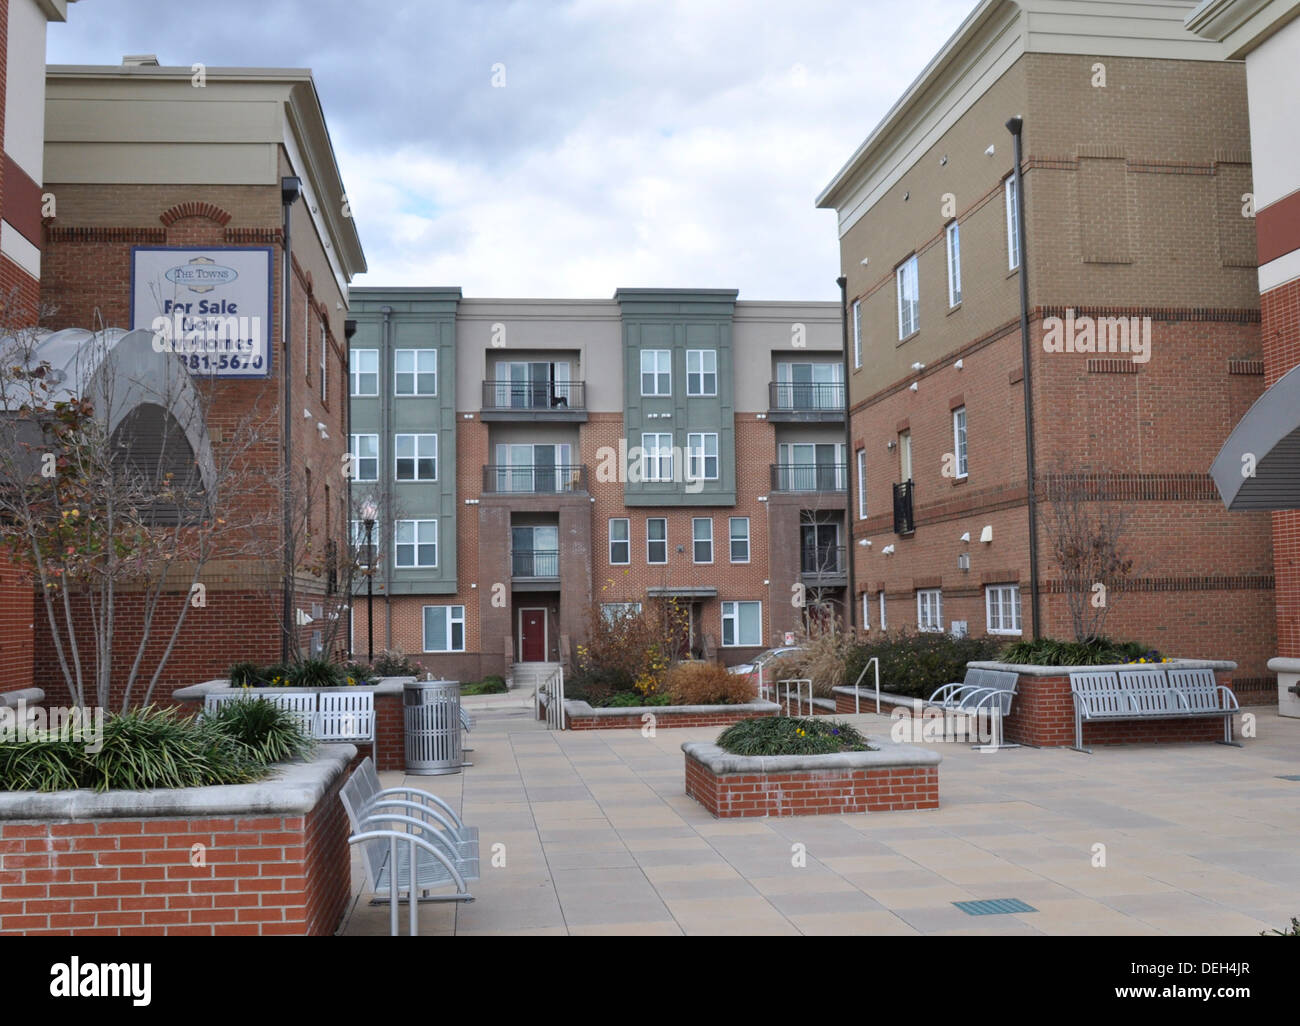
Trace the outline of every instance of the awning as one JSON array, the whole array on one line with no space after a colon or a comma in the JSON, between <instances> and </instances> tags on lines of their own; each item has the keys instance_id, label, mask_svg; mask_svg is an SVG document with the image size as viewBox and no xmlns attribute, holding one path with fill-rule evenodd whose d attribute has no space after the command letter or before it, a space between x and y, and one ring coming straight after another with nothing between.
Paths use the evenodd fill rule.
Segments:
<instances>
[{"instance_id":1,"label":"awning","mask_svg":"<svg viewBox=\"0 0 1300 1026\"><path fill-rule=\"evenodd\" d=\"M647 588L647 593L650 597L657 598L702 599L716 597L718 593L716 587L676 587L658 586Z\"/></svg>"},{"instance_id":2,"label":"awning","mask_svg":"<svg viewBox=\"0 0 1300 1026\"><path fill-rule=\"evenodd\" d=\"M1235 427L1212 464L1210 473L1226 507L1230 510L1277 510L1300 509L1300 369L1300 364L1285 374L1257 400Z\"/></svg>"}]
</instances>

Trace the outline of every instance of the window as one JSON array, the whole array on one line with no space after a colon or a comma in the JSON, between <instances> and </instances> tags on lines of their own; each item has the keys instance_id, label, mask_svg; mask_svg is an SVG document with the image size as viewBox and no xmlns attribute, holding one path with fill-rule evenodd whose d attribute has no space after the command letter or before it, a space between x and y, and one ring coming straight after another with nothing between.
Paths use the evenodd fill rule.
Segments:
<instances>
[{"instance_id":1,"label":"window","mask_svg":"<svg viewBox=\"0 0 1300 1026\"><path fill-rule=\"evenodd\" d=\"M671 433L642 434L643 466L643 480L649 482L673 480L673 458L672 445L673 439Z\"/></svg>"},{"instance_id":2,"label":"window","mask_svg":"<svg viewBox=\"0 0 1300 1026\"><path fill-rule=\"evenodd\" d=\"M1018 225L1018 199L1015 186L1015 175L1006 178L1004 186L1009 270L1013 270L1019 267L1020 259Z\"/></svg>"},{"instance_id":3,"label":"window","mask_svg":"<svg viewBox=\"0 0 1300 1026\"><path fill-rule=\"evenodd\" d=\"M601 603L601 615L606 622L612 625L623 619L638 616L642 613L642 604L638 602L622 602L618 603Z\"/></svg>"},{"instance_id":4,"label":"window","mask_svg":"<svg viewBox=\"0 0 1300 1026\"><path fill-rule=\"evenodd\" d=\"M570 464L571 448L568 443L550 444L514 444L498 443L495 450L496 488L497 492L554 493L577 490L581 483L580 471Z\"/></svg>"},{"instance_id":5,"label":"window","mask_svg":"<svg viewBox=\"0 0 1300 1026\"><path fill-rule=\"evenodd\" d=\"M640 355L641 363L641 395L646 396L668 396L672 395L671 380L671 350L643 350Z\"/></svg>"},{"instance_id":6,"label":"window","mask_svg":"<svg viewBox=\"0 0 1300 1026\"><path fill-rule=\"evenodd\" d=\"M912 452L910 430L905 430L898 433L898 445L900 464L900 481L905 482L912 480Z\"/></svg>"},{"instance_id":7,"label":"window","mask_svg":"<svg viewBox=\"0 0 1300 1026\"><path fill-rule=\"evenodd\" d=\"M547 362L539 361L533 362L510 361L497 363L494 370L495 378L493 382L494 409L553 409L579 405L582 398L570 378L570 365L568 361Z\"/></svg>"},{"instance_id":8,"label":"window","mask_svg":"<svg viewBox=\"0 0 1300 1026\"><path fill-rule=\"evenodd\" d=\"M698 564L707 564L713 562L713 522L711 518L693 518L692 525L693 553L693 561Z\"/></svg>"},{"instance_id":9,"label":"window","mask_svg":"<svg viewBox=\"0 0 1300 1026\"><path fill-rule=\"evenodd\" d=\"M626 518L612 518L609 522L609 563L617 565L625 565L630 563L630 521Z\"/></svg>"},{"instance_id":10,"label":"window","mask_svg":"<svg viewBox=\"0 0 1300 1026\"><path fill-rule=\"evenodd\" d=\"M399 396L435 396L437 392L437 349L399 349L394 352L394 368L395 372L394 395Z\"/></svg>"},{"instance_id":11,"label":"window","mask_svg":"<svg viewBox=\"0 0 1300 1026\"><path fill-rule=\"evenodd\" d=\"M395 479L399 481L437 481L438 436L434 434L397 434L395 438Z\"/></svg>"},{"instance_id":12,"label":"window","mask_svg":"<svg viewBox=\"0 0 1300 1026\"><path fill-rule=\"evenodd\" d=\"M960 255L959 224L955 220L946 227L949 304L953 308L962 302Z\"/></svg>"},{"instance_id":13,"label":"window","mask_svg":"<svg viewBox=\"0 0 1300 1026\"><path fill-rule=\"evenodd\" d=\"M853 342L854 368L862 368L862 344L861 321L861 300L855 300L852 305L853 329Z\"/></svg>"},{"instance_id":14,"label":"window","mask_svg":"<svg viewBox=\"0 0 1300 1026\"><path fill-rule=\"evenodd\" d=\"M899 339L905 339L919 329L919 290L917 257L914 255L897 268L896 277L898 309Z\"/></svg>"},{"instance_id":15,"label":"window","mask_svg":"<svg viewBox=\"0 0 1300 1026\"><path fill-rule=\"evenodd\" d=\"M328 402L328 383L327 356L328 338L327 325L323 319L320 328L320 397L323 404Z\"/></svg>"},{"instance_id":16,"label":"window","mask_svg":"<svg viewBox=\"0 0 1300 1026\"><path fill-rule=\"evenodd\" d=\"M687 396L717 396L717 350L687 350Z\"/></svg>"},{"instance_id":17,"label":"window","mask_svg":"<svg viewBox=\"0 0 1300 1026\"><path fill-rule=\"evenodd\" d=\"M943 630L942 622L941 593L939 589L917 590L917 614L918 630L929 632L938 632Z\"/></svg>"},{"instance_id":18,"label":"window","mask_svg":"<svg viewBox=\"0 0 1300 1026\"><path fill-rule=\"evenodd\" d=\"M777 408L793 410L817 410L840 411L844 408L843 369L841 363L795 363L782 361L777 364Z\"/></svg>"},{"instance_id":19,"label":"window","mask_svg":"<svg viewBox=\"0 0 1300 1026\"><path fill-rule=\"evenodd\" d=\"M648 518L646 522L647 532L647 564L666 564L668 560L667 555L667 518Z\"/></svg>"},{"instance_id":20,"label":"window","mask_svg":"<svg viewBox=\"0 0 1300 1026\"><path fill-rule=\"evenodd\" d=\"M883 589L878 592L879 603L879 628L882 632L887 630L886 601L886 596Z\"/></svg>"},{"instance_id":21,"label":"window","mask_svg":"<svg viewBox=\"0 0 1300 1026\"><path fill-rule=\"evenodd\" d=\"M356 554L357 566L369 568L376 564L376 556L381 545L380 534L380 525L378 521L372 523L370 544L367 548L366 535L366 526L364 520L351 520L351 538L353 549Z\"/></svg>"},{"instance_id":22,"label":"window","mask_svg":"<svg viewBox=\"0 0 1300 1026\"><path fill-rule=\"evenodd\" d=\"M351 382L351 395L356 396L378 396L378 350L372 349L350 350L349 363Z\"/></svg>"},{"instance_id":23,"label":"window","mask_svg":"<svg viewBox=\"0 0 1300 1026\"><path fill-rule=\"evenodd\" d=\"M870 630L870 609L871 599L869 593L865 592L862 595L862 621L861 626L863 630Z\"/></svg>"},{"instance_id":24,"label":"window","mask_svg":"<svg viewBox=\"0 0 1300 1026\"><path fill-rule=\"evenodd\" d=\"M691 480L717 480L719 476L718 447L718 433L688 433L687 438L688 475Z\"/></svg>"},{"instance_id":25,"label":"window","mask_svg":"<svg viewBox=\"0 0 1300 1026\"><path fill-rule=\"evenodd\" d=\"M965 479L968 475L966 413L966 408L962 406L952 410L953 435L954 439L955 477L959 479Z\"/></svg>"},{"instance_id":26,"label":"window","mask_svg":"<svg viewBox=\"0 0 1300 1026\"><path fill-rule=\"evenodd\" d=\"M400 520L396 522L395 539L395 566L402 568L432 568L437 566L438 522L435 518L425 520Z\"/></svg>"},{"instance_id":27,"label":"window","mask_svg":"<svg viewBox=\"0 0 1300 1026\"><path fill-rule=\"evenodd\" d=\"M377 481L379 458L377 434L353 434L351 438L351 446L353 481Z\"/></svg>"},{"instance_id":28,"label":"window","mask_svg":"<svg viewBox=\"0 0 1300 1026\"><path fill-rule=\"evenodd\" d=\"M559 556L558 525L514 526L511 530L511 554L512 576L518 578L559 578Z\"/></svg>"},{"instance_id":29,"label":"window","mask_svg":"<svg viewBox=\"0 0 1300 1026\"><path fill-rule=\"evenodd\" d=\"M423 649L427 652L459 652L465 650L465 619L464 606L423 606Z\"/></svg>"},{"instance_id":30,"label":"window","mask_svg":"<svg viewBox=\"0 0 1300 1026\"><path fill-rule=\"evenodd\" d=\"M991 634L1020 635L1022 631L1020 608L1020 595L1018 585L996 585L986 587L986 616L987 632Z\"/></svg>"},{"instance_id":31,"label":"window","mask_svg":"<svg viewBox=\"0 0 1300 1026\"><path fill-rule=\"evenodd\" d=\"M750 559L750 522L748 517L731 517L729 523L730 561L734 563L748 563Z\"/></svg>"},{"instance_id":32,"label":"window","mask_svg":"<svg viewBox=\"0 0 1300 1026\"><path fill-rule=\"evenodd\" d=\"M866 458L865 447L856 451L857 494L858 498L858 511L859 519L866 519L867 515L866 486Z\"/></svg>"},{"instance_id":33,"label":"window","mask_svg":"<svg viewBox=\"0 0 1300 1026\"><path fill-rule=\"evenodd\" d=\"M761 602L755 601L722 602L722 643L723 647L760 646L762 637L761 616Z\"/></svg>"}]
</instances>

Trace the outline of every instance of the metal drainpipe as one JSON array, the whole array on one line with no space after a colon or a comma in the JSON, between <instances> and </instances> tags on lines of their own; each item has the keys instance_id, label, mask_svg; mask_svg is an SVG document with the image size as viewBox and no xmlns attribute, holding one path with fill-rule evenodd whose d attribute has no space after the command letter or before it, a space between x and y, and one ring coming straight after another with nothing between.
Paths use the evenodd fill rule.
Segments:
<instances>
[{"instance_id":1,"label":"metal drainpipe","mask_svg":"<svg viewBox=\"0 0 1300 1026\"><path fill-rule=\"evenodd\" d=\"M351 396L350 351L351 341L357 330L357 321L353 319L344 319L345 355L344 381L347 387L341 391L341 401L344 401L343 417L344 425L344 439L348 447L346 451L351 452L351 435L350 400ZM352 515L354 498L352 490L352 477L346 480L346 494L345 509L347 513L343 527L344 532L344 547L338 551L349 554L349 563L352 564ZM350 658L356 659L353 642L354 635L355 576L351 570L349 573L352 591L347 598L348 618L348 629L347 650Z\"/></svg>"},{"instance_id":2,"label":"metal drainpipe","mask_svg":"<svg viewBox=\"0 0 1300 1026\"><path fill-rule=\"evenodd\" d=\"M852 432L850 416L849 389L850 362L847 311L847 277L841 276L836 279L841 294L841 315L843 368L846 477L846 503L845 508L847 585L846 600L846 626L851 637L855 633L856 613L855 576L854 570L855 544L853 533L853 475L855 459L852 447Z\"/></svg>"},{"instance_id":3,"label":"metal drainpipe","mask_svg":"<svg viewBox=\"0 0 1300 1026\"><path fill-rule=\"evenodd\" d=\"M293 593L293 552L290 540L292 533L292 474L293 460L292 437L292 341L291 337L292 283L291 210L301 191L301 180L285 176L281 182L283 221L282 308L281 321L283 348L282 373L284 377L283 396L283 411L284 475L282 502L283 514L283 541L281 663L288 664L292 647L296 649L297 624Z\"/></svg>"},{"instance_id":4,"label":"metal drainpipe","mask_svg":"<svg viewBox=\"0 0 1300 1026\"><path fill-rule=\"evenodd\" d=\"M1023 162L1022 141L1023 118L1017 116L1008 120L1005 125L1014 138L1014 184L1017 206L1017 238L1019 254L1019 280L1026 459L1029 557L1031 584L1031 635L1034 640L1040 638L1040 597L1038 563L1037 517L1034 428L1033 424L1031 358L1025 209L1022 167Z\"/></svg>"},{"instance_id":5,"label":"metal drainpipe","mask_svg":"<svg viewBox=\"0 0 1300 1026\"><path fill-rule=\"evenodd\" d=\"M388 543L391 552L395 553L396 520L394 516L393 499L394 436L392 387L394 382L391 341L392 328L391 317L393 307L386 305L380 308L383 319L381 330L382 349L380 362L381 372L386 375L381 385L382 418L385 432L380 444L381 454L387 450L387 461L380 455L385 467L382 478L384 485L384 507L391 537ZM385 652L393 649L391 606L393 559L384 559Z\"/></svg>"}]
</instances>

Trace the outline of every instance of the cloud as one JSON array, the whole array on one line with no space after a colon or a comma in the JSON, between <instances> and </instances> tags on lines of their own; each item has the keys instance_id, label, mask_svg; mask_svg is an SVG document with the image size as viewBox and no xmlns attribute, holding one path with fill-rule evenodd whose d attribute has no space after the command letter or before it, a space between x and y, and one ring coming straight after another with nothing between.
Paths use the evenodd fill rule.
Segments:
<instances>
[{"instance_id":1,"label":"cloud","mask_svg":"<svg viewBox=\"0 0 1300 1026\"><path fill-rule=\"evenodd\" d=\"M460 285L472 296L608 296L619 286L737 287L748 299L834 299L839 263L834 214L812 207L816 195L968 13L970 0L916 0L901 19L893 2L661 0L572 0L566 3L444 2L349 3L344 0L226 0L221 18L176 18L174 4L156 0L100 0L70 8L69 24L50 27L50 63L116 63L124 52L157 52L164 64L304 66L313 70L371 270L357 284Z\"/></svg>"}]
</instances>

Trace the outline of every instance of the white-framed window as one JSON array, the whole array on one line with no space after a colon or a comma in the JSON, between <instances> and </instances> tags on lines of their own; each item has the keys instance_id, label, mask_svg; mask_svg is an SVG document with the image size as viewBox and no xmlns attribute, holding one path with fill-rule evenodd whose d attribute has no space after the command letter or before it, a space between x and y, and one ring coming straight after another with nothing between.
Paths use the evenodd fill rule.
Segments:
<instances>
[{"instance_id":1,"label":"white-framed window","mask_svg":"<svg viewBox=\"0 0 1300 1026\"><path fill-rule=\"evenodd\" d=\"M361 482L378 480L379 450L377 434L353 434L351 438L351 447L353 480Z\"/></svg>"},{"instance_id":2,"label":"white-framed window","mask_svg":"<svg viewBox=\"0 0 1300 1026\"><path fill-rule=\"evenodd\" d=\"M963 405L952 410L952 418L955 466L955 478L963 479L968 476L967 434L966 409Z\"/></svg>"},{"instance_id":3,"label":"white-framed window","mask_svg":"<svg viewBox=\"0 0 1300 1026\"><path fill-rule=\"evenodd\" d=\"M960 240L960 231L958 222L954 220L945 229L946 240L948 275L948 290L950 307L954 307L962 302Z\"/></svg>"},{"instance_id":4,"label":"white-framed window","mask_svg":"<svg viewBox=\"0 0 1300 1026\"><path fill-rule=\"evenodd\" d=\"M642 350L640 355L641 369L641 396L672 396L671 377L671 350Z\"/></svg>"},{"instance_id":5,"label":"white-framed window","mask_svg":"<svg viewBox=\"0 0 1300 1026\"><path fill-rule=\"evenodd\" d=\"M668 563L667 518L647 518L646 523L647 555L647 563L656 565Z\"/></svg>"},{"instance_id":6,"label":"white-framed window","mask_svg":"<svg viewBox=\"0 0 1300 1026\"><path fill-rule=\"evenodd\" d=\"M857 494L858 502L858 516L860 520L867 518L866 454L865 448L856 449Z\"/></svg>"},{"instance_id":7,"label":"white-framed window","mask_svg":"<svg viewBox=\"0 0 1300 1026\"><path fill-rule=\"evenodd\" d=\"M320 326L320 396L322 403L328 403L328 375L327 360L328 338L327 325L323 319Z\"/></svg>"},{"instance_id":8,"label":"white-framed window","mask_svg":"<svg viewBox=\"0 0 1300 1026\"><path fill-rule=\"evenodd\" d=\"M379 372L379 351L375 349L352 349L349 354L349 364L351 383L351 395L359 397L378 396Z\"/></svg>"},{"instance_id":9,"label":"white-framed window","mask_svg":"<svg viewBox=\"0 0 1300 1026\"><path fill-rule=\"evenodd\" d=\"M916 591L918 631L938 632L943 630L941 589L925 589Z\"/></svg>"},{"instance_id":10,"label":"white-framed window","mask_svg":"<svg viewBox=\"0 0 1300 1026\"><path fill-rule=\"evenodd\" d=\"M643 465L644 470L643 479L648 482L669 481L673 480L673 437L671 433L644 433L642 437Z\"/></svg>"},{"instance_id":11,"label":"white-framed window","mask_svg":"<svg viewBox=\"0 0 1300 1026\"><path fill-rule=\"evenodd\" d=\"M861 626L863 630L870 630L870 617L871 597L869 593L863 591L862 596L862 621Z\"/></svg>"},{"instance_id":12,"label":"white-framed window","mask_svg":"<svg viewBox=\"0 0 1300 1026\"><path fill-rule=\"evenodd\" d=\"M756 647L762 644L762 603L758 601L731 601L722 603L722 647Z\"/></svg>"},{"instance_id":13,"label":"white-framed window","mask_svg":"<svg viewBox=\"0 0 1300 1026\"><path fill-rule=\"evenodd\" d=\"M372 522L370 544L367 548L366 529L365 522L361 520L351 520L351 541L356 554L357 565L368 569L376 564L376 558L382 543L380 537L380 523L376 521Z\"/></svg>"},{"instance_id":14,"label":"white-framed window","mask_svg":"<svg viewBox=\"0 0 1300 1026\"><path fill-rule=\"evenodd\" d=\"M630 563L630 520L626 518L610 518L609 523L609 562L613 565L626 565Z\"/></svg>"},{"instance_id":15,"label":"white-framed window","mask_svg":"<svg viewBox=\"0 0 1300 1026\"><path fill-rule=\"evenodd\" d=\"M687 433L687 452L689 476L693 480L717 480L719 476L718 433Z\"/></svg>"},{"instance_id":16,"label":"white-framed window","mask_svg":"<svg viewBox=\"0 0 1300 1026\"><path fill-rule=\"evenodd\" d=\"M896 279L899 333L899 340L905 339L919 329L919 292L918 257L914 255L896 268Z\"/></svg>"},{"instance_id":17,"label":"white-framed window","mask_svg":"<svg viewBox=\"0 0 1300 1026\"><path fill-rule=\"evenodd\" d=\"M459 652L465 650L465 606L423 606L423 651L428 652Z\"/></svg>"},{"instance_id":18,"label":"white-framed window","mask_svg":"<svg viewBox=\"0 0 1300 1026\"><path fill-rule=\"evenodd\" d=\"M879 628L882 632L887 630L886 599L885 591L883 589L878 592L879 618Z\"/></svg>"},{"instance_id":19,"label":"white-framed window","mask_svg":"<svg viewBox=\"0 0 1300 1026\"><path fill-rule=\"evenodd\" d=\"M1022 635L1019 585L990 585L985 588L986 606L986 625L988 634L1013 635Z\"/></svg>"},{"instance_id":20,"label":"white-framed window","mask_svg":"<svg viewBox=\"0 0 1300 1026\"><path fill-rule=\"evenodd\" d=\"M433 568L437 566L438 530L438 520L434 519L397 520L395 527L395 565L400 568Z\"/></svg>"},{"instance_id":21,"label":"white-framed window","mask_svg":"<svg viewBox=\"0 0 1300 1026\"><path fill-rule=\"evenodd\" d=\"M1019 267L1020 262L1018 224L1018 199L1015 184L1015 176L1011 175L1005 180L1004 187L1009 271Z\"/></svg>"},{"instance_id":22,"label":"white-framed window","mask_svg":"<svg viewBox=\"0 0 1300 1026\"><path fill-rule=\"evenodd\" d=\"M692 525L693 561L698 564L709 564L713 562L713 518L693 518Z\"/></svg>"},{"instance_id":23,"label":"white-framed window","mask_svg":"<svg viewBox=\"0 0 1300 1026\"><path fill-rule=\"evenodd\" d=\"M855 370L862 367L862 341L861 318L861 300L854 300L852 307L853 335L853 353Z\"/></svg>"},{"instance_id":24,"label":"white-framed window","mask_svg":"<svg viewBox=\"0 0 1300 1026\"><path fill-rule=\"evenodd\" d=\"M717 351L712 349L708 350L687 350L687 395L698 397L717 396Z\"/></svg>"},{"instance_id":25,"label":"white-framed window","mask_svg":"<svg viewBox=\"0 0 1300 1026\"><path fill-rule=\"evenodd\" d=\"M437 481L438 439L437 434L396 434L395 439L395 481Z\"/></svg>"},{"instance_id":26,"label":"white-framed window","mask_svg":"<svg viewBox=\"0 0 1300 1026\"><path fill-rule=\"evenodd\" d=\"M640 615L642 611L642 604L638 602L621 602L617 603L601 603L601 617L611 625L622 619Z\"/></svg>"},{"instance_id":27,"label":"white-framed window","mask_svg":"<svg viewBox=\"0 0 1300 1026\"><path fill-rule=\"evenodd\" d=\"M730 561L734 563L750 563L750 521L748 517L730 517L729 522L729 539Z\"/></svg>"},{"instance_id":28,"label":"white-framed window","mask_svg":"<svg viewBox=\"0 0 1300 1026\"><path fill-rule=\"evenodd\" d=\"M394 351L394 396L437 396L438 353L436 349L399 349Z\"/></svg>"}]
</instances>

